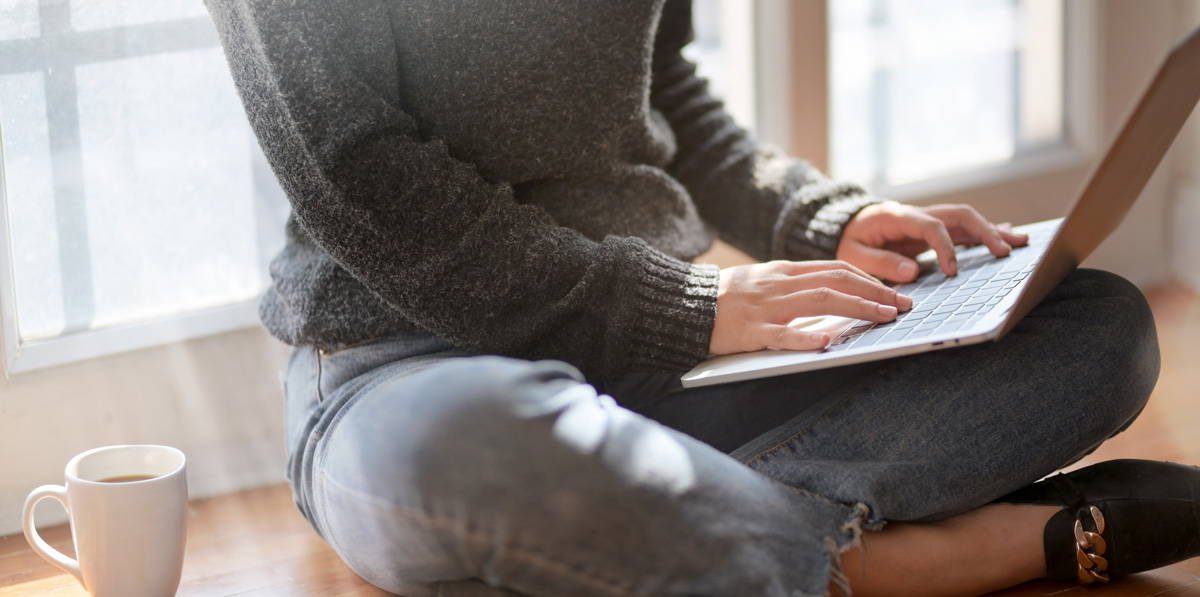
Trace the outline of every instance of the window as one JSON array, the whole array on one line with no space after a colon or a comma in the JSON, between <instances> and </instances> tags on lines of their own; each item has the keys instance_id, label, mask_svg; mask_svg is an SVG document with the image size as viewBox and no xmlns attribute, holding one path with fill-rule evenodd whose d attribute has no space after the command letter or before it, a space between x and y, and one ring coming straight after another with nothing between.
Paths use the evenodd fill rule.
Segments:
<instances>
[{"instance_id":1,"label":"window","mask_svg":"<svg viewBox=\"0 0 1200 597\"><path fill-rule=\"evenodd\" d=\"M1066 9L1064 0L833 0L800 3L775 0L695 0L694 5L696 40L689 50L717 94L725 98L731 113L767 141L777 143L818 164L827 162L834 177L862 182L880 193L916 198L961 173L1014 166L1005 171L1011 177L1079 162L1069 146L1064 102L1066 83ZM1087 35L1088 7L1074 6L1076 27ZM922 182L916 195L898 187Z\"/></svg>"},{"instance_id":2,"label":"window","mask_svg":"<svg viewBox=\"0 0 1200 597\"><path fill-rule=\"evenodd\" d=\"M0 0L0 198L7 220L0 249L1 297L5 310L4 329L10 370L30 368L125 348L242 326L253 322L252 302L267 284L266 261L279 249L288 206L249 129L204 4L193 0ZM99 330L110 334L90 347L78 343ZM129 332L118 342L110 333L124 329Z\"/></svg>"},{"instance_id":3,"label":"window","mask_svg":"<svg viewBox=\"0 0 1200 597\"><path fill-rule=\"evenodd\" d=\"M861 181L877 188L916 182L959 171L1011 161L1019 155L1054 146L1063 140L1063 4L1061 0L840 0L829 2L830 38L831 169L836 177Z\"/></svg>"},{"instance_id":4,"label":"window","mask_svg":"<svg viewBox=\"0 0 1200 597\"><path fill-rule=\"evenodd\" d=\"M693 0L693 19L694 41L683 50L685 57L697 64L698 74L709 80L711 92L724 101L727 110L740 125L753 131L756 123L755 104L755 71L754 48L751 42L754 32L754 3L743 0Z\"/></svg>"}]
</instances>

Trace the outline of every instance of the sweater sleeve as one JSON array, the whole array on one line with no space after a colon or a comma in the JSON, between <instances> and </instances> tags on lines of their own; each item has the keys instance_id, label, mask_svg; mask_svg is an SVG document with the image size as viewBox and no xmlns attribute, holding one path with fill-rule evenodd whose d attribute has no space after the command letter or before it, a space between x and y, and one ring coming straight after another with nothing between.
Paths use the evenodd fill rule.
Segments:
<instances>
[{"instance_id":1,"label":"sweater sleeve","mask_svg":"<svg viewBox=\"0 0 1200 597\"><path fill-rule=\"evenodd\" d=\"M397 54L387 15L378 2L344 0L329 3L276 0L208 0L249 119L303 229L351 275L417 325L458 345L490 353L536 358L560 358L598 375L634 369L685 370L706 356L715 312L717 272L712 266L697 266L669 257L636 238L609 236L598 243L554 222L541 208L516 203L509 184L486 180L473 165L456 159L444 142L422 139L415 120L399 106Z\"/></svg>"},{"instance_id":2,"label":"sweater sleeve","mask_svg":"<svg viewBox=\"0 0 1200 597\"><path fill-rule=\"evenodd\" d=\"M691 40L691 0L667 0L656 39L651 104L666 117L675 135L678 149L669 172L687 188L704 219L715 226L723 239L758 259L812 260L833 258L845 224L862 208L877 202L858 185L830 180L811 165L759 144L726 113L722 103L710 94L705 80L697 76L695 65L682 56L681 51Z\"/></svg>"}]
</instances>

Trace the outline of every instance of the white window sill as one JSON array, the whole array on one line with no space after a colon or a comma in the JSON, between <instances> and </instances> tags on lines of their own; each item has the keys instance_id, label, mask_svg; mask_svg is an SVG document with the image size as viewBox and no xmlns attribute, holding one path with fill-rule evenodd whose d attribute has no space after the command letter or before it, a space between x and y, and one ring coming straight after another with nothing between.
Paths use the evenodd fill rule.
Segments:
<instances>
[{"instance_id":1,"label":"white window sill","mask_svg":"<svg viewBox=\"0 0 1200 597\"><path fill-rule=\"evenodd\" d=\"M160 319L75 333L49 339L20 343L9 301L5 300L3 324L5 355L5 372L7 376L82 360L210 335L258 325L257 300L252 299L233 304Z\"/></svg>"},{"instance_id":2,"label":"white window sill","mask_svg":"<svg viewBox=\"0 0 1200 597\"><path fill-rule=\"evenodd\" d=\"M1090 165L1091 157L1079 148L1067 145L1057 145L1052 147L1025 152L1008 162L937 176L929 179L906 184L872 187L870 192L885 198L909 202L919 202L923 199L968 193L974 190L1050 174L1062 173L1085 168Z\"/></svg>"}]
</instances>

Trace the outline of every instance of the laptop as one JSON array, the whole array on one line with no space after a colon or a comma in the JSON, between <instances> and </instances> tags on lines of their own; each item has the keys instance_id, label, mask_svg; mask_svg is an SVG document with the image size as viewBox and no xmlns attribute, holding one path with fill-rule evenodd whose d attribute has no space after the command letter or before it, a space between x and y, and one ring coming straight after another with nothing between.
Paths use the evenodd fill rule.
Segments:
<instances>
[{"instance_id":1,"label":"laptop","mask_svg":"<svg viewBox=\"0 0 1200 597\"><path fill-rule=\"evenodd\" d=\"M1029 234L1029 246L1015 248L1007 258L993 258L984 245L958 250L958 276L949 278L939 271L930 251L919 258L923 273L913 282L896 286L897 291L914 298L914 308L885 325L833 316L797 319L788 325L830 332L831 344L820 351L759 351L708 358L681 377L682 386L689 388L836 367L1000 339L1116 229L1159 164L1200 97L1200 27L1172 49L1105 154L1092 171L1067 217L1016 228Z\"/></svg>"}]
</instances>

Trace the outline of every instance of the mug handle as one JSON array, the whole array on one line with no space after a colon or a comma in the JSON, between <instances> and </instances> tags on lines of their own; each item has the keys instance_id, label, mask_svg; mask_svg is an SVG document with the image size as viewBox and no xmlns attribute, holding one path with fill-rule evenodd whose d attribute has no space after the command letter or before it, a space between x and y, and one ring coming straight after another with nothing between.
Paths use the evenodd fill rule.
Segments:
<instances>
[{"instance_id":1,"label":"mug handle","mask_svg":"<svg viewBox=\"0 0 1200 597\"><path fill-rule=\"evenodd\" d=\"M35 516L35 506L43 499L52 498L58 501L69 512L66 488L58 485L43 485L31 492L24 503L23 516L23 526L24 534L33 551L57 567L71 574L82 584L83 581L78 561L68 557L51 546L41 538L37 531L34 520Z\"/></svg>"}]
</instances>

